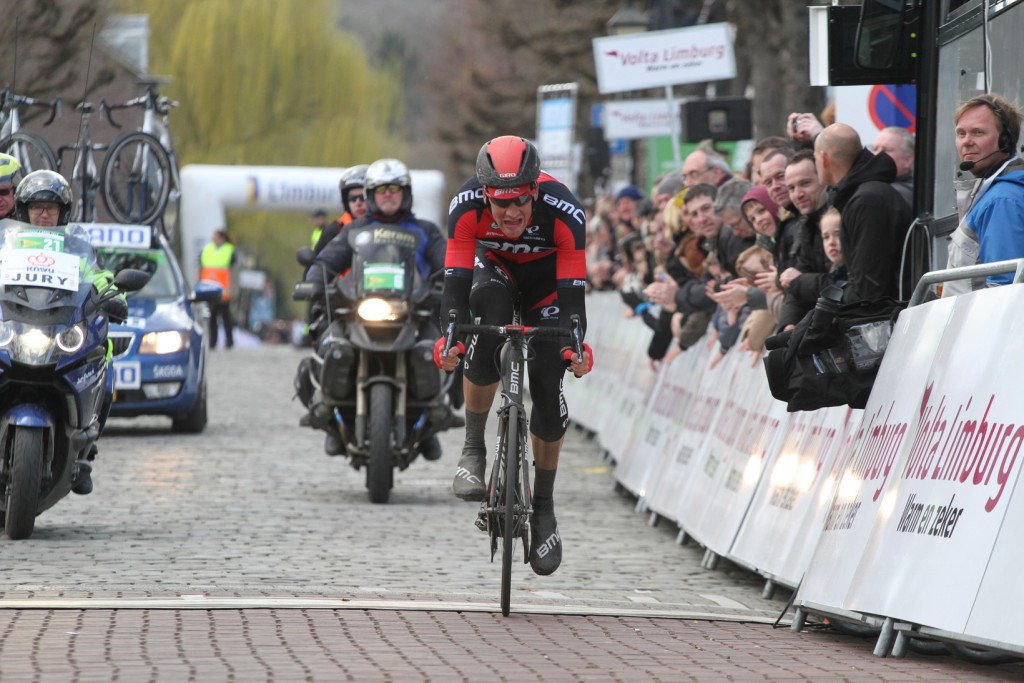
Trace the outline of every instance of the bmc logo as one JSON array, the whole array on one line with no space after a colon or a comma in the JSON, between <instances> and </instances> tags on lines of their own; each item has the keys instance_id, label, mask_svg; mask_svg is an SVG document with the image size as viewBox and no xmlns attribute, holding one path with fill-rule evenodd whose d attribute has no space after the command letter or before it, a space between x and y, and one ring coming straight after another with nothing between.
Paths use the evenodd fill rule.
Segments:
<instances>
[{"instance_id":1,"label":"bmc logo","mask_svg":"<svg viewBox=\"0 0 1024 683\"><path fill-rule=\"evenodd\" d=\"M475 190L468 190L458 193L451 201L449 207L449 214L453 211L457 205L467 201L478 200L483 200L483 188L480 187Z\"/></svg>"},{"instance_id":2,"label":"bmc logo","mask_svg":"<svg viewBox=\"0 0 1024 683\"><path fill-rule=\"evenodd\" d=\"M525 253L542 253L551 251L552 247L546 246L531 246L527 244L520 243L502 242L486 240L477 240L478 244L489 250L504 252L510 252L514 254Z\"/></svg>"},{"instance_id":3,"label":"bmc logo","mask_svg":"<svg viewBox=\"0 0 1024 683\"><path fill-rule=\"evenodd\" d=\"M557 530L541 543L537 548L537 554L542 558L548 554L559 544L560 540L559 532Z\"/></svg>"},{"instance_id":4,"label":"bmc logo","mask_svg":"<svg viewBox=\"0 0 1024 683\"><path fill-rule=\"evenodd\" d=\"M542 197L543 201L558 210L573 217L580 225L584 225L586 219L584 211L572 202L558 198L549 194L544 194Z\"/></svg>"}]
</instances>

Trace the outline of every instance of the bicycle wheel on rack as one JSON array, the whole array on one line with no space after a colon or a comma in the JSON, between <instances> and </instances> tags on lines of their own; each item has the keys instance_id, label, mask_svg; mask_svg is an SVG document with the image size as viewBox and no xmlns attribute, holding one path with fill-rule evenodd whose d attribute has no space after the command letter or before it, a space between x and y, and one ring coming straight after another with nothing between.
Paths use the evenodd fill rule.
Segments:
<instances>
[{"instance_id":1,"label":"bicycle wheel on rack","mask_svg":"<svg viewBox=\"0 0 1024 683\"><path fill-rule=\"evenodd\" d=\"M56 155L45 140L37 134L25 131L18 131L0 140L0 153L8 154L16 158L21 165L23 174L38 170L55 170L59 167Z\"/></svg>"},{"instance_id":2,"label":"bicycle wheel on rack","mask_svg":"<svg viewBox=\"0 0 1024 683\"><path fill-rule=\"evenodd\" d=\"M516 526L516 514L519 461L520 456L519 449L519 412L517 406L511 405L508 410L506 431L503 446L505 461L502 499L504 503L500 523L502 527L502 566L500 603L503 616L508 616L510 609L511 575L514 540L517 534Z\"/></svg>"},{"instance_id":3,"label":"bicycle wheel on rack","mask_svg":"<svg viewBox=\"0 0 1024 683\"><path fill-rule=\"evenodd\" d=\"M119 222L151 224L160 216L166 207L171 186L171 168L168 154L156 137L143 132L132 132L118 138L109 148L101 171L103 200L112 217Z\"/></svg>"}]
</instances>

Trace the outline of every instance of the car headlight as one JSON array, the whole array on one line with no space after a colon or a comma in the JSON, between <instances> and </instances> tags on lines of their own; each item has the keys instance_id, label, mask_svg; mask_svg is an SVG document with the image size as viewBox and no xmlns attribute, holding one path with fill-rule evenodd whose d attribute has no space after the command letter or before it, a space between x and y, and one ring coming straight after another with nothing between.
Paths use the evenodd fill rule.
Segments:
<instances>
[{"instance_id":1,"label":"car headlight","mask_svg":"<svg viewBox=\"0 0 1024 683\"><path fill-rule=\"evenodd\" d=\"M359 317L366 321L371 322L392 321L397 319L406 313L407 308L407 304L403 301L390 302L384 299L376 298L368 298L359 303L357 310Z\"/></svg>"},{"instance_id":2,"label":"car headlight","mask_svg":"<svg viewBox=\"0 0 1024 683\"><path fill-rule=\"evenodd\" d=\"M86 334L82 323L67 328L57 336L56 341L58 348L65 353L73 353L78 351L84 346L86 339Z\"/></svg>"},{"instance_id":3,"label":"car headlight","mask_svg":"<svg viewBox=\"0 0 1024 683\"><path fill-rule=\"evenodd\" d=\"M186 335L178 331L163 331L159 332L149 332L142 337L139 348L139 353L144 354L161 355L175 353L188 347L188 339Z\"/></svg>"}]
</instances>

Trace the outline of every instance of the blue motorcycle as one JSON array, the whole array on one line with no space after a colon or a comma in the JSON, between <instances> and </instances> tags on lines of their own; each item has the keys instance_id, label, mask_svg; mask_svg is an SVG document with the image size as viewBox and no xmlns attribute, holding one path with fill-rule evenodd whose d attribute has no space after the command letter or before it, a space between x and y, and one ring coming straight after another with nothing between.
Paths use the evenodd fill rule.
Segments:
<instances>
[{"instance_id":1,"label":"blue motorcycle","mask_svg":"<svg viewBox=\"0 0 1024 683\"><path fill-rule=\"evenodd\" d=\"M53 506L90 472L88 456L100 433L108 388L108 321L111 314L118 315L124 307L117 294L142 288L149 276L138 270L123 270L111 283L103 277L87 233L79 226L45 229L10 220L0 221L0 519L10 539L25 539L32 535L36 516Z\"/></svg>"}]
</instances>

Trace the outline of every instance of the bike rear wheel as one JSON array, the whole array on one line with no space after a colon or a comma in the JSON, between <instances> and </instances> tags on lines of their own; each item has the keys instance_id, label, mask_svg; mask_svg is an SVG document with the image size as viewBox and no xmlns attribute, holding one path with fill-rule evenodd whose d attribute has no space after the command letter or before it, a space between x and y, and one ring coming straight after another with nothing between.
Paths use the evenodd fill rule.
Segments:
<instances>
[{"instance_id":1,"label":"bike rear wheel","mask_svg":"<svg viewBox=\"0 0 1024 683\"><path fill-rule=\"evenodd\" d=\"M120 137L113 143L108 151L101 170L103 200L112 217L119 222L151 224L160 216L166 207L171 187L171 163L167 152L156 137L142 132L132 132Z\"/></svg>"},{"instance_id":2,"label":"bike rear wheel","mask_svg":"<svg viewBox=\"0 0 1024 683\"><path fill-rule=\"evenodd\" d=\"M505 502L502 516L503 524L502 566L500 602L503 616L508 616L510 611L511 576L514 541L517 535L516 524L516 513L519 460L521 456L519 452L519 414L517 406L511 405L508 410L504 444L504 495L500 498Z\"/></svg>"},{"instance_id":3,"label":"bike rear wheel","mask_svg":"<svg viewBox=\"0 0 1024 683\"><path fill-rule=\"evenodd\" d=\"M25 131L18 131L0 140L0 152L11 155L21 163L23 175L38 170L55 170L59 167L56 155L45 140L37 134Z\"/></svg>"}]
</instances>

